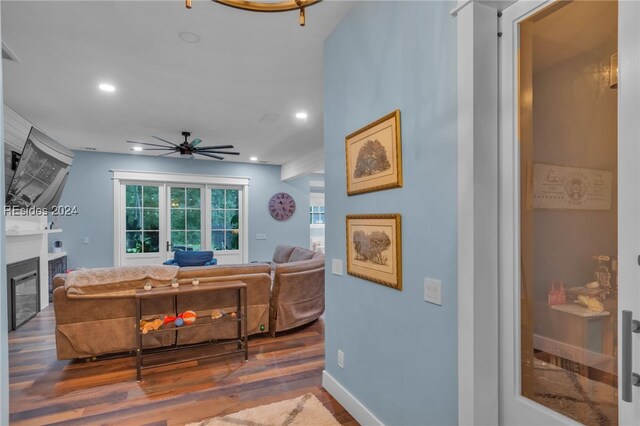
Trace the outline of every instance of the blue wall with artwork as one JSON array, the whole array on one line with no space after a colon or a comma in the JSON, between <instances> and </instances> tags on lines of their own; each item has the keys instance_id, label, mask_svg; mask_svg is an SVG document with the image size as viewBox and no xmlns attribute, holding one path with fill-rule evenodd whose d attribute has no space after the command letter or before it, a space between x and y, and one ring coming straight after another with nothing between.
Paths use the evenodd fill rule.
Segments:
<instances>
[{"instance_id":1,"label":"blue wall with artwork","mask_svg":"<svg viewBox=\"0 0 640 426\"><path fill-rule=\"evenodd\" d=\"M326 282L326 372L385 424L402 425L436 425L457 424L457 102L456 22L449 14L454 2L359 2L339 24L325 44L324 84L326 219L326 253L329 266L332 258L346 260L345 235L346 214L402 213L403 290L399 291L348 275L338 276L327 273ZM404 187L348 197L346 193L345 158L345 136L396 109L401 110ZM442 280L443 306L424 302L423 281L426 276ZM344 370L337 366L337 350L345 352Z\"/></svg>"},{"instance_id":2,"label":"blue wall with artwork","mask_svg":"<svg viewBox=\"0 0 640 426\"><path fill-rule=\"evenodd\" d=\"M51 235L50 240L61 240L68 254L69 268L113 266L114 229L113 210L113 186L111 169L125 170L197 174L219 176L250 177L249 196L249 260L270 260L276 244L287 244L309 247L309 178L304 177L290 182L281 182L279 166L197 160L173 159L139 155L128 155L75 151L75 159L60 201L61 205L78 206L78 216L60 218L58 225L64 232ZM295 198L297 208L295 214L288 221L278 222L272 218L267 209L268 201L273 194L280 191L289 193ZM256 234L267 234L267 240L256 240ZM89 237L89 244L83 244L84 237Z\"/></svg>"}]
</instances>

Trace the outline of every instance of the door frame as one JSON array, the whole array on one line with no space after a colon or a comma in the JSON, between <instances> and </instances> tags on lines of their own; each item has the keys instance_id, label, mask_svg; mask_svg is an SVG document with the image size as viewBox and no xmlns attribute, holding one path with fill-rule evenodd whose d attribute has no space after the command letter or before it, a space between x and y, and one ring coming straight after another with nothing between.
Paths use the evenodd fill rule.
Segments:
<instances>
[{"instance_id":1,"label":"door frame","mask_svg":"<svg viewBox=\"0 0 640 426\"><path fill-rule=\"evenodd\" d=\"M458 67L458 424L500 424L500 361L500 323L498 313L500 308L498 240L500 236L498 204L500 191L499 162L500 102L498 92L501 77L499 63L499 38L502 32L497 5L503 10L519 1L483 2L475 0L460 0L450 14L457 19ZM633 147L636 157L640 158L637 136L640 132L640 121L634 118L640 111L640 64L623 53L636 50L640 44L640 1L619 1L619 34L625 33L625 37L619 37L620 68L619 73L620 86L619 99L618 146ZM632 184L636 187L640 177L640 170L636 167L632 170L619 163L619 175L626 178L619 183L619 191ZM619 232L619 247L633 247L640 232L640 223L636 223L635 229L623 234ZM626 204L620 199L619 211L636 218L640 216L640 205L634 200ZM640 300L640 289L620 300L620 309L628 309ZM640 247L635 247L637 252L619 253L619 262L637 266L637 256L640 252ZM619 280L640 280L640 270L625 268L632 276L619 275ZM620 409L633 411L633 404L626 404ZM544 0L519 0L533 5ZM635 356L634 372L640 370ZM634 390L636 400L640 398L640 392Z\"/></svg>"},{"instance_id":2,"label":"door frame","mask_svg":"<svg viewBox=\"0 0 640 426\"><path fill-rule=\"evenodd\" d=\"M113 185L113 215L114 219L113 238L113 266L120 266L121 250L120 237L119 233L122 226L122 219L121 215L122 203L121 187L123 182L153 183L166 186L182 184L186 185L193 184L205 186L209 185L241 188L242 206L240 217L242 233L241 238L241 250L242 263L248 262L249 210L249 191L250 177L236 177L190 174L123 170L111 169ZM164 191L166 196L169 191Z\"/></svg>"}]
</instances>

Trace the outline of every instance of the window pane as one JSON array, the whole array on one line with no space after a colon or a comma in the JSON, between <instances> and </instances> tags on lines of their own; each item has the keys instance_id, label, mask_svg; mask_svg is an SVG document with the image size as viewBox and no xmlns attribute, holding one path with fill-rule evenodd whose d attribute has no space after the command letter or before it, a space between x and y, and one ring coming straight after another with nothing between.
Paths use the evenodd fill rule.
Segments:
<instances>
[{"instance_id":1,"label":"window pane","mask_svg":"<svg viewBox=\"0 0 640 426\"><path fill-rule=\"evenodd\" d=\"M189 231L186 233L187 241L187 246L189 250L200 250L201 244L201 232L199 231Z\"/></svg>"},{"instance_id":2,"label":"window pane","mask_svg":"<svg viewBox=\"0 0 640 426\"><path fill-rule=\"evenodd\" d=\"M200 206L201 190L198 188L188 188L186 192L187 204L186 202L187 207L194 208L199 208Z\"/></svg>"},{"instance_id":3,"label":"window pane","mask_svg":"<svg viewBox=\"0 0 640 426\"><path fill-rule=\"evenodd\" d=\"M142 253L142 232L126 232L126 253Z\"/></svg>"},{"instance_id":4,"label":"window pane","mask_svg":"<svg viewBox=\"0 0 640 426\"><path fill-rule=\"evenodd\" d=\"M142 208L126 208L126 230L142 230Z\"/></svg>"},{"instance_id":5,"label":"window pane","mask_svg":"<svg viewBox=\"0 0 640 426\"><path fill-rule=\"evenodd\" d=\"M184 208L185 206L185 189L183 188L171 188L171 208Z\"/></svg>"},{"instance_id":6,"label":"window pane","mask_svg":"<svg viewBox=\"0 0 640 426\"><path fill-rule=\"evenodd\" d=\"M237 190L226 190L226 208L229 209L237 209L239 200L238 199L239 195L239 191Z\"/></svg>"},{"instance_id":7,"label":"window pane","mask_svg":"<svg viewBox=\"0 0 640 426\"><path fill-rule=\"evenodd\" d=\"M159 207L159 187L153 186L146 186L143 188L144 200L144 207Z\"/></svg>"},{"instance_id":8,"label":"window pane","mask_svg":"<svg viewBox=\"0 0 640 426\"><path fill-rule=\"evenodd\" d=\"M144 230L159 230L159 209L150 209L146 208L143 209L144 213Z\"/></svg>"},{"instance_id":9,"label":"window pane","mask_svg":"<svg viewBox=\"0 0 640 426\"><path fill-rule=\"evenodd\" d=\"M178 230L184 230L186 225L185 220L185 210L181 209L171 209L171 229Z\"/></svg>"},{"instance_id":10,"label":"window pane","mask_svg":"<svg viewBox=\"0 0 640 426\"><path fill-rule=\"evenodd\" d=\"M238 229L239 227L239 215L238 210L227 210L226 213L226 229Z\"/></svg>"},{"instance_id":11,"label":"window pane","mask_svg":"<svg viewBox=\"0 0 640 426\"><path fill-rule=\"evenodd\" d=\"M200 210L189 209L188 211L187 209L187 228L185 229L194 230L200 230L201 228L201 214Z\"/></svg>"},{"instance_id":12,"label":"window pane","mask_svg":"<svg viewBox=\"0 0 640 426\"><path fill-rule=\"evenodd\" d=\"M239 237L238 239L239 234L238 231L226 231L226 249L229 250L237 250L239 247Z\"/></svg>"},{"instance_id":13,"label":"window pane","mask_svg":"<svg viewBox=\"0 0 640 426\"><path fill-rule=\"evenodd\" d=\"M224 190L220 189L215 189L210 191L212 196L211 201L211 208L214 209L220 209L224 208Z\"/></svg>"},{"instance_id":14,"label":"window pane","mask_svg":"<svg viewBox=\"0 0 640 426\"><path fill-rule=\"evenodd\" d=\"M225 248L224 240L225 238L224 231L212 231L212 249L215 250L224 250Z\"/></svg>"},{"instance_id":15,"label":"window pane","mask_svg":"<svg viewBox=\"0 0 640 426\"><path fill-rule=\"evenodd\" d=\"M144 232L143 247L143 251L146 253L155 253L159 252L159 232Z\"/></svg>"},{"instance_id":16,"label":"window pane","mask_svg":"<svg viewBox=\"0 0 640 426\"><path fill-rule=\"evenodd\" d=\"M224 210L213 210L212 213L212 229L224 229L225 225L224 216Z\"/></svg>"},{"instance_id":17,"label":"window pane","mask_svg":"<svg viewBox=\"0 0 640 426\"><path fill-rule=\"evenodd\" d=\"M173 246L173 250L175 251L180 250L185 250L186 238L186 233L183 231L172 231L171 234L171 242Z\"/></svg>"},{"instance_id":18,"label":"window pane","mask_svg":"<svg viewBox=\"0 0 640 426\"><path fill-rule=\"evenodd\" d=\"M142 187L137 185L126 185L126 207L140 207L142 204L141 200L142 198Z\"/></svg>"}]
</instances>

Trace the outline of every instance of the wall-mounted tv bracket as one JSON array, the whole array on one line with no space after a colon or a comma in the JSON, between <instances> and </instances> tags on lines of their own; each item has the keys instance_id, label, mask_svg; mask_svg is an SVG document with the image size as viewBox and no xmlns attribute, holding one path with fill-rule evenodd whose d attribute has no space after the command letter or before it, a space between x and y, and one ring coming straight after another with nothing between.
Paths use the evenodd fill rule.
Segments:
<instances>
[{"instance_id":1,"label":"wall-mounted tv bracket","mask_svg":"<svg viewBox=\"0 0 640 426\"><path fill-rule=\"evenodd\" d=\"M14 172L16 170L20 161L21 157L21 153L15 152L17 151L12 151L11 154L11 168Z\"/></svg>"}]
</instances>

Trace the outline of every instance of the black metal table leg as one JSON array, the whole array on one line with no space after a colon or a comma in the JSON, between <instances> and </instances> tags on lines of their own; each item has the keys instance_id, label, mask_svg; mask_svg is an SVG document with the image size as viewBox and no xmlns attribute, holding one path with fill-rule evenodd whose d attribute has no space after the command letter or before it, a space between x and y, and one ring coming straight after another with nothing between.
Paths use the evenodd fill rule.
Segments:
<instances>
[{"instance_id":1,"label":"black metal table leg","mask_svg":"<svg viewBox=\"0 0 640 426\"><path fill-rule=\"evenodd\" d=\"M137 378L137 382L141 382L142 359L142 336L140 328L141 316L141 306L142 300L138 298L136 305L136 325L135 323L136 331L137 344L136 359L136 363L137 367L136 370Z\"/></svg>"},{"instance_id":2,"label":"black metal table leg","mask_svg":"<svg viewBox=\"0 0 640 426\"><path fill-rule=\"evenodd\" d=\"M244 358L246 363L248 360L248 334L247 327L248 311L247 288L245 287L241 289L244 299L244 311L242 314L242 318L241 323L243 327L243 337L245 354Z\"/></svg>"}]
</instances>

